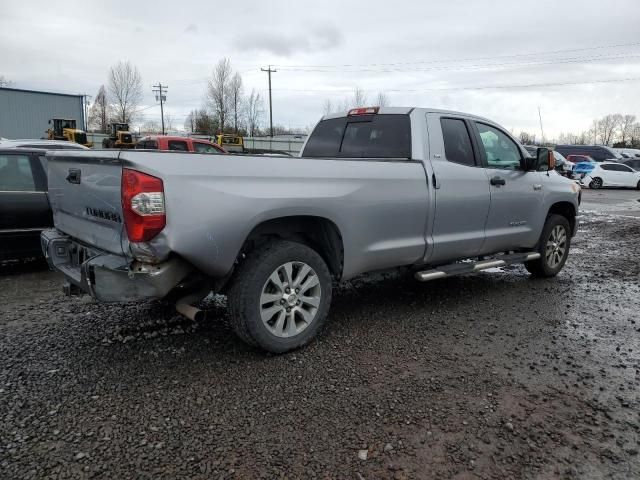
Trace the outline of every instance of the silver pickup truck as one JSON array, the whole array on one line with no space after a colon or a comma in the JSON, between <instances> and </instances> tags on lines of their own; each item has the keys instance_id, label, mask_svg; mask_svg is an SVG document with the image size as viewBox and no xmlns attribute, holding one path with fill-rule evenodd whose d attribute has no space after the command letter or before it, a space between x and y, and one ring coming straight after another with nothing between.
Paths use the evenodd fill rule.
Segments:
<instances>
[{"instance_id":1,"label":"silver pickup truck","mask_svg":"<svg viewBox=\"0 0 640 480\"><path fill-rule=\"evenodd\" d=\"M533 159L504 128L486 119L467 114L421 108L382 108L372 107L323 117L307 140L300 157L270 157L133 150L49 153L49 192L56 228L42 232L42 246L51 267L65 273L67 293L81 290L104 302L121 302L155 298L175 300L178 311L194 319L203 314L193 305L212 291L225 293L235 330L242 340L272 352L284 352L308 343L325 323L331 301L333 282L367 272L394 267L413 269L416 280L423 281L521 262L532 275L551 277L561 270L567 258L580 198L580 186L553 171L553 154L541 148Z\"/></svg>"}]
</instances>

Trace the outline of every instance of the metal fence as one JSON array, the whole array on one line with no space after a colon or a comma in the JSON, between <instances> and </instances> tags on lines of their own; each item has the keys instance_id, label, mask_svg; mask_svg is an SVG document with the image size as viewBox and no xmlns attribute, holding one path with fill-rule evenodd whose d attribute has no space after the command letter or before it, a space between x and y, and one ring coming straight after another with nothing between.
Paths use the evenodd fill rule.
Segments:
<instances>
[{"instance_id":1,"label":"metal fence","mask_svg":"<svg viewBox=\"0 0 640 480\"><path fill-rule=\"evenodd\" d=\"M287 139L267 137L246 137L244 140L244 147L248 150L264 150L288 153L292 155L297 155L301 150L305 140L297 138Z\"/></svg>"},{"instance_id":2,"label":"metal fence","mask_svg":"<svg viewBox=\"0 0 640 480\"><path fill-rule=\"evenodd\" d=\"M305 140L304 138L288 138L266 137L244 137L244 148L247 150L282 152L292 155L297 155L301 150ZM93 148L102 149L102 140L108 137L108 134L96 133L87 133L87 140L93 143ZM202 135L191 135L195 138L205 139L214 142L216 138ZM135 134L133 138L137 141L139 137Z\"/></svg>"}]
</instances>

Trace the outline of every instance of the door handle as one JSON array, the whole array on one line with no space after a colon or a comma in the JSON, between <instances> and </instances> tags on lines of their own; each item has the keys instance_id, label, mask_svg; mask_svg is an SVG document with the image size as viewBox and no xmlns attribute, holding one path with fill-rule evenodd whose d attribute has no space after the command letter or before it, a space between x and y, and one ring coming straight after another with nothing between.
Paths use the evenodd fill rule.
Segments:
<instances>
[{"instance_id":1,"label":"door handle","mask_svg":"<svg viewBox=\"0 0 640 480\"><path fill-rule=\"evenodd\" d=\"M498 186L507 184L506 183L506 181L502 178L497 176L490 179L490 184Z\"/></svg>"},{"instance_id":2,"label":"door handle","mask_svg":"<svg viewBox=\"0 0 640 480\"><path fill-rule=\"evenodd\" d=\"M542 189L542 185L540 184L534 184L533 187L534 191L538 191Z\"/></svg>"},{"instance_id":3,"label":"door handle","mask_svg":"<svg viewBox=\"0 0 640 480\"><path fill-rule=\"evenodd\" d=\"M80 184L81 174L81 170L79 169L69 169L68 172L66 179L69 183L78 184Z\"/></svg>"}]
</instances>

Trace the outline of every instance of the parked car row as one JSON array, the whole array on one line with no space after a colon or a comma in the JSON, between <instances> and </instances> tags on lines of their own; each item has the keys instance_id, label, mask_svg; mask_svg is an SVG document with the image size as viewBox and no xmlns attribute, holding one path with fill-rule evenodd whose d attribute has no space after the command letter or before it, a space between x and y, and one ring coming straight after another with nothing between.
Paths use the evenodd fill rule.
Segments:
<instances>
[{"instance_id":1,"label":"parked car row","mask_svg":"<svg viewBox=\"0 0 640 480\"><path fill-rule=\"evenodd\" d=\"M562 175L577 181L583 186L596 189L606 187L628 187L640 189L640 150L628 149L615 150L606 146L598 145L556 145L554 152L556 160L556 171ZM537 146L525 146L526 151L533 155Z\"/></svg>"}]
</instances>

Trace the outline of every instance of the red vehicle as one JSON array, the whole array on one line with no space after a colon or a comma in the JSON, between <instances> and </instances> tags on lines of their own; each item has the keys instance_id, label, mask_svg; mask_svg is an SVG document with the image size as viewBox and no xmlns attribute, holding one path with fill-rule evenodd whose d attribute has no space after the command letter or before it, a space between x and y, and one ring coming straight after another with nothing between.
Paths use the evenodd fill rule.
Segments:
<instances>
[{"instance_id":1,"label":"red vehicle","mask_svg":"<svg viewBox=\"0 0 640 480\"><path fill-rule=\"evenodd\" d=\"M136 145L136 149L148 149L168 151L183 151L201 153L228 153L223 148L216 144L206 140L187 137L155 135L157 136L147 136L140 138Z\"/></svg>"}]
</instances>

